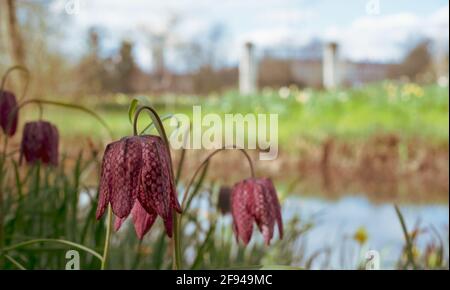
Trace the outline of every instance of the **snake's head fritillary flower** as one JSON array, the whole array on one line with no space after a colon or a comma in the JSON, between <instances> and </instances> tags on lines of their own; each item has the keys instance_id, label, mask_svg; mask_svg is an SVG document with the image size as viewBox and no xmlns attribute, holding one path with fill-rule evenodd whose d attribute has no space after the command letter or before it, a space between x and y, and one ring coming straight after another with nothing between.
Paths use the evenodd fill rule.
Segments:
<instances>
[{"instance_id":1,"label":"snake's head fritillary flower","mask_svg":"<svg viewBox=\"0 0 450 290\"><path fill-rule=\"evenodd\" d=\"M0 91L0 125L2 128L4 133L8 135L8 136L12 136L16 133L17 129L18 119L17 103L16 96L12 93L8 91Z\"/></svg>"},{"instance_id":2,"label":"snake's head fritillary flower","mask_svg":"<svg viewBox=\"0 0 450 290\"><path fill-rule=\"evenodd\" d=\"M218 203L218 207L222 214L226 214L230 212L231 202L231 188L227 186L221 186L219 190Z\"/></svg>"},{"instance_id":3,"label":"snake's head fritillary flower","mask_svg":"<svg viewBox=\"0 0 450 290\"><path fill-rule=\"evenodd\" d=\"M57 128L49 122L45 121L36 121L32 122L26 123L23 132L23 136L21 141L20 154L22 159L23 156L28 164L33 164L38 161L42 162L44 164L54 165L54 166L58 165L58 152L59 136Z\"/></svg>"},{"instance_id":4,"label":"snake's head fritillary flower","mask_svg":"<svg viewBox=\"0 0 450 290\"><path fill-rule=\"evenodd\" d=\"M173 209L181 213L181 208L177 199L175 184L173 177L171 161L167 146L159 136L147 135L143 136L126 137L108 145L104 153L99 191L99 201L96 216L98 220L103 215L108 204L111 204L113 213L116 217L116 230L131 211L138 237L142 238L149 230L158 215L163 219L168 237L172 237L173 227Z\"/></svg>"},{"instance_id":5,"label":"snake's head fritillary flower","mask_svg":"<svg viewBox=\"0 0 450 290\"><path fill-rule=\"evenodd\" d=\"M277 223L279 232L280 240L283 235L283 229L280 205L275 188L271 180L267 178L258 179L254 178L249 178L238 183L233 187L231 199L231 209L233 217L233 227L237 240L240 238L246 246L251 239L254 221L262 233L266 244L269 245L274 233L275 222Z\"/></svg>"}]
</instances>

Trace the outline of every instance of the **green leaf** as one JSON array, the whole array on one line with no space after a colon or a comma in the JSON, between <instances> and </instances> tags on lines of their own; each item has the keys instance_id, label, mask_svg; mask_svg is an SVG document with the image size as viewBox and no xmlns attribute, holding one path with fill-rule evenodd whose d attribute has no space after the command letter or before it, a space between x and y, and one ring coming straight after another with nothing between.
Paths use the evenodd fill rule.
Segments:
<instances>
[{"instance_id":1,"label":"green leaf","mask_svg":"<svg viewBox=\"0 0 450 290\"><path fill-rule=\"evenodd\" d=\"M130 123L133 124L133 120L134 114L139 104L139 100L135 98L131 101L128 111L128 114Z\"/></svg>"},{"instance_id":2,"label":"green leaf","mask_svg":"<svg viewBox=\"0 0 450 290\"><path fill-rule=\"evenodd\" d=\"M198 193L200 190L202 186L208 171L209 165L209 161L207 161L207 162L204 166L201 172L197 182L186 204L186 207L183 209L186 211L188 210L193 199Z\"/></svg>"},{"instance_id":3,"label":"green leaf","mask_svg":"<svg viewBox=\"0 0 450 290\"><path fill-rule=\"evenodd\" d=\"M4 255L6 259L10 261L13 264L19 269L22 270L26 270L26 268L22 265L15 259L12 257L8 255Z\"/></svg>"},{"instance_id":4,"label":"green leaf","mask_svg":"<svg viewBox=\"0 0 450 290\"><path fill-rule=\"evenodd\" d=\"M212 223L212 225L210 228L204 241L197 251L197 255L191 267L191 270L197 269L201 266L201 262L203 261L205 251L206 251L209 246L214 246L211 244L211 240L215 230L216 223Z\"/></svg>"},{"instance_id":5,"label":"green leaf","mask_svg":"<svg viewBox=\"0 0 450 290\"><path fill-rule=\"evenodd\" d=\"M151 130L154 126L155 128L155 124L153 121L148 125L141 131L140 135L145 134L145 133L147 130ZM175 116L172 114L168 114L160 118L163 123L165 120L169 120ZM177 122L177 128L179 128L180 124L181 123Z\"/></svg>"},{"instance_id":6,"label":"green leaf","mask_svg":"<svg viewBox=\"0 0 450 290\"><path fill-rule=\"evenodd\" d=\"M162 269L163 264L164 260L164 255L166 251L167 246L166 239L166 232L162 231L155 245L155 248L154 253L152 258L153 264L153 268L156 269Z\"/></svg>"},{"instance_id":7,"label":"green leaf","mask_svg":"<svg viewBox=\"0 0 450 290\"><path fill-rule=\"evenodd\" d=\"M414 260L413 247L412 241L408 233L405 221L403 216L398 206L399 205L394 204L394 207L397 215L400 222L406 243L406 250L408 259L408 263L415 269L417 269L417 267Z\"/></svg>"}]
</instances>

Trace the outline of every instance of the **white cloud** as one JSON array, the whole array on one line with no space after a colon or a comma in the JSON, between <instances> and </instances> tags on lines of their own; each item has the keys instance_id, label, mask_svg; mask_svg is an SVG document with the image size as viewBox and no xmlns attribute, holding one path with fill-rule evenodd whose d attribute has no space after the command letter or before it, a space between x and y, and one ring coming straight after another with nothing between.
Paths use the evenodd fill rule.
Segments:
<instances>
[{"instance_id":1,"label":"white cloud","mask_svg":"<svg viewBox=\"0 0 450 290\"><path fill-rule=\"evenodd\" d=\"M354 60L362 60L387 61L401 58L405 52L405 46L410 40L420 36L424 36L448 42L449 8L448 4L427 16L420 16L414 13L381 14L377 16L364 15L352 22L344 21L338 10L333 17L321 17L327 15L320 4L314 6L302 0L225 0L216 5L211 5L213 0L125 0L80 0L80 14L70 16L77 28L85 29L90 26L100 26L106 28L111 43L116 43L124 37L136 41L136 53L139 61L148 66L151 61L145 51L147 44L141 28L145 26L161 30L170 14L181 14L181 24L177 35L181 40L202 35L216 21L223 22L230 30L226 57L233 61L238 60L240 47L246 41L252 41L260 48L282 45L301 46L316 38L338 41L341 45L343 55ZM64 11L64 4L69 0L60 0L51 8L53 12Z\"/></svg>"},{"instance_id":2,"label":"white cloud","mask_svg":"<svg viewBox=\"0 0 450 290\"><path fill-rule=\"evenodd\" d=\"M427 17L420 17L411 13L402 13L382 16L365 16L356 20L348 27L329 27L324 34L323 39L337 41L341 44L341 51L344 56L353 60L363 60L386 61L401 59L404 55L408 43L413 40L423 37L434 39L443 38L448 41L448 27L449 23L448 14L448 5Z\"/></svg>"},{"instance_id":3,"label":"white cloud","mask_svg":"<svg viewBox=\"0 0 450 290\"><path fill-rule=\"evenodd\" d=\"M306 10L279 9L272 11L265 11L257 16L258 20L263 21L269 23L282 23L288 25L298 25L306 21L310 21L316 16L314 12L310 9Z\"/></svg>"},{"instance_id":4,"label":"white cloud","mask_svg":"<svg viewBox=\"0 0 450 290\"><path fill-rule=\"evenodd\" d=\"M438 38L442 38L443 41L448 42L449 38L449 5L446 5L431 15L430 20L430 25L426 27L425 28L427 34L431 37Z\"/></svg>"},{"instance_id":5,"label":"white cloud","mask_svg":"<svg viewBox=\"0 0 450 290\"><path fill-rule=\"evenodd\" d=\"M286 44L299 46L307 44L312 37L311 33L299 33L298 29L286 27L280 27L276 28L266 29L257 30L247 33L241 35L237 38L237 42L241 43L241 44L249 40L259 46L266 47L271 47L279 45L285 46Z\"/></svg>"}]
</instances>

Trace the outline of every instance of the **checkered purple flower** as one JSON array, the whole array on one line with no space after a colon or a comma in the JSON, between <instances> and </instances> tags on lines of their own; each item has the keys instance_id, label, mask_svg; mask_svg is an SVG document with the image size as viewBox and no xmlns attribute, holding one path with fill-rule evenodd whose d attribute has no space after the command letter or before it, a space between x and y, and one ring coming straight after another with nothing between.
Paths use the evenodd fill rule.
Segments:
<instances>
[{"instance_id":1,"label":"checkered purple flower","mask_svg":"<svg viewBox=\"0 0 450 290\"><path fill-rule=\"evenodd\" d=\"M59 136L57 128L49 122L45 121L36 121L32 122L26 123L23 132L20 149L20 159L24 158L28 164L33 164L39 161L46 164L57 166L58 164L58 156Z\"/></svg>"},{"instance_id":2,"label":"checkered purple flower","mask_svg":"<svg viewBox=\"0 0 450 290\"><path fill-rule=\"evenodd\" d=\"M249 178L238 183L233 187L231 199L231 208L233 219L233 227L237 240L240 238L246 246L251 239L254 221L262 233L266 244L269 245L274 233L275 222L278 226L280 240L283 235L283 227L281 213L281 209L276 191L271 180L267 178L258 179L254 178Z\"/></svg>"},{"instance_id":3,"label":"checkered purple flower","mask_svg":"<svg viewBox=\"0 0 450 290\"><path fill-rule=\"evenodd\" d=\"M163 219L168 237L172 237L173 229L173 209L181 213L181 207L178 203L169 152L163 140L159 136L148 135L142 136L125 137L108 145L104 153L99 191L99 201L96 216L99 220L110 203L113 213L116 217L116 229L119 229L124 219L131 213L137 234L140 239L148 232L158 215Z\"/></svg>"}]
</instances>

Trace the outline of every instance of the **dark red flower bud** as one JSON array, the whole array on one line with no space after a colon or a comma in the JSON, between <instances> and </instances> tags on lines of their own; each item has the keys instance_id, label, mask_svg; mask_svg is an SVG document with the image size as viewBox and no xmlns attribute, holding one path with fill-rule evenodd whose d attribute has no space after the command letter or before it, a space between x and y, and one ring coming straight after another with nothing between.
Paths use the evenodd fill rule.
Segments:
<instances>
[{"instance_id":1,"label":"dark red flower bud","mask_svg":"<svg viewBox=\"0 0 450 290\"><path fill-rule=\"evenodd\" d=\"M253 228L253 222L255 222L262 233L266 244L268 245L273 236L275 223L279 224L278 225L280 240L283 235L283 229L281 213L281 209L276 191L271 180L267 178L259 179L252 178L241 181L233 187L231 199L231 203L233 219L233 227L237 240L240 238L246 246L251 239Z\"/></svg>"},{"instance_id":2,"label":"dark red flower bud","mask_svg":"<svg viewBox=\"0 0 450 290\"><path fill-rule=\"evenodd\" d=\"M221 186L219 190L218 203L218 207L222 214L226 214L230 212L231 204L231 188L227 186Z\"/></svg>"},{"instance_id":3,"label":"dark red flower bud","mask_svg":"<svg viewBox=\"0 0 450 290\"><path fill-rule=\"evenodd\" d=\"M16 97L13 93L6 91L0 91L0 125L2 128L4 133L8 135L8 136L12 136L16 133L18 121L18 113L17 106L18 106L17 102Z\"/></svg>"},{"instance_id":4,"label":"dark red flower bud","mask_svg":"<svg viewBox=\"0 0 450 290\"><path fill-rule=\"evenodd\" d=\"M103 159L101 177L99 189L99 201L96 215L98 220L104 213L109 202L116 218L125 219L134 208L133 217L137 233L140 239L149 230L157 214L163 219L168 237L172 237L172 210L174 209L181 213L181 208L178 202L172 172L169 153L164 141L158 136L146 135L148 136L139 136L127 137L107 145ZM143 215L142 207L149 216Z\"/></svg>"},{"instance_id":5,"label":"dark red flower bud","mask_svg":"<svg viewBox=\"0 0 450 290\"><path fill-rule=\"evenodd\" d=\"M21 159L23 155L27 163L32 164L40 160L43 164L58 165L58 152L59 136L57 128L47 121L36 121L32 122L26 123L23 131L23 135L20 150Z\"/></svg>"}]
</instances>

